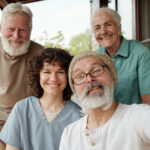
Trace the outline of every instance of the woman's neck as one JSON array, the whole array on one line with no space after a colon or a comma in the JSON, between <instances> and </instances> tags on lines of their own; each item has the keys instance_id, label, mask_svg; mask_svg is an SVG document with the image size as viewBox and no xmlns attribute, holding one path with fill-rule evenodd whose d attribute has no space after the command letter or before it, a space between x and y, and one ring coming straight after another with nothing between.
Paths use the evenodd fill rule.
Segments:
<instances>
[{"instance_id":1,"label":"woman's neck","mask_svg":"<svg viewBox=\"0 0 150 150\"><path fill-rule=\"evenodd\" d=\"M64 101L62 96L52 96L48 95L50 96L44 95L40 98L39 97L40 104L43 111L50 112L59 112L63 107L65 103L65 101Z\"/></svg>"}]
</instances>

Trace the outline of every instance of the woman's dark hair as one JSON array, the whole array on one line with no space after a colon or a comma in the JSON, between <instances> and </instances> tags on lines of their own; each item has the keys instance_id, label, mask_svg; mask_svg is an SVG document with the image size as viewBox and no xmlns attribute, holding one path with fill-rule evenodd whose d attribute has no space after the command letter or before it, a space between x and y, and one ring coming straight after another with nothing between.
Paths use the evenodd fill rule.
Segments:
<instances>
[{"instance_id":1,"label":"woman's dark hair","mask_svg":"<svg viewBox=\"0 0 150 150\"><path fill-rule=\"evenodd\" d=\"M66 100L70 100L72 93L69 83L68 78L68 71L69 65L73 57L66 51L62 49L58 48L47 48L43 50L40 55L34 56L31 59L28 63L27 68L27 72L26 76L27 82L29 85L31 89L31 94L39 98L43 95L43 90L40 84L40 74L39 74L41 69L42 69L44 61L50 64L57 62L62 68L63 69L65 70L67 78L67 85L63 92L63 99Z\"/></svg>"}]
</instances>

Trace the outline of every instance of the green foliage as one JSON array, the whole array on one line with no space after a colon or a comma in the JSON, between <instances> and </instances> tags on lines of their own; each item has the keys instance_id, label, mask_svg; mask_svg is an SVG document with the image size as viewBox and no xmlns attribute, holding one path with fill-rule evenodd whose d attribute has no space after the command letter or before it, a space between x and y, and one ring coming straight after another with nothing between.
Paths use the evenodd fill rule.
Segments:
<instances>
[{"instance_id":1,"label":"green foliage","mask_svg":"<svg viewBox=\"0 0 150 150\"><path fill-rule=\"evenodd\" d=\"M79 33L79 34L73 37L72 38L69 45L70 48L64 48L64 37L61 31L58 31L56 36L55 36L51 38L49 38L48 32L44 31L42 36L37 39L34 39L34 41L36 41L40 43L42 43L42 44L45 48L52 47L62 48L67 50L67 51L73 55L75 55L83 51L87 51L91 50L91 34L89 29L86 29L83 33Z\"/></svg>"},{"instance_id":2,"label":"green foliage","mask_svg":"<svg viewBox=\"0 0 150 150\"><path fill-rule=\"evenodd\" d=\"M91 50L91 33L89 29L86 29L84 32L77 35L73 37L72 38L70 42L70 50L73 55L75 55L83 51L87 51Z\"/></svg>"},{"instance_id":3,"label":"green foliage","mask_svg":"<svg viewBox=\"0 0 150 150\"><path fill-rule=\"evenodd\" d=\"M64 38L64 37L61 31L58 31L56 36L55 36L51 38L49 38L48 33L45 31L44 31L42 36L38 39L34 39L34 41L39 41L40 43L44 43L42 45L46 48L53 47L62 48L64 44L63 42Z\"/></svg>"}]
</instances>

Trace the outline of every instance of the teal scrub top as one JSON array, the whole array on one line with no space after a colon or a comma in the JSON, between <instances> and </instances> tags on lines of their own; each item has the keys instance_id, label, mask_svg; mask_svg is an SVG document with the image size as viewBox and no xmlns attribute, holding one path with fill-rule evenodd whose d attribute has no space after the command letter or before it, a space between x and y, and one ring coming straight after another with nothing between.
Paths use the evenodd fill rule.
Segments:
<instances>
[{"instance_id":1,"label":"teal scrub top","mask_svg":"<svg viewBox=\"0 0 150 150\"><path fill-rule=\"evenodd\" d=\"M112 59L115 64L116 69L117 71L118 79L116 87L114 93L115 101L121 103L125 104L142 103L141 95L148 94L150 94L150 52L148 48L141 43L137 41L133 40L126 40L126 39L122 37L122 42L120 47L117 53ZM104 47L101 47L95 51L98 52L104 53L109 55L107 52Z\"/></svg>"},{"instance_id":2,"label":"teal scrub top","mask_svg":"<svg viewBox=\"0 0 150 150\"><path fill-rule=\"evenodd\" d=\"M65 127L76 120L81 118L80 108L78 105L71 101L69 101L65 104L63 108L51 122L48 122L40 106L40 104L37 98L32 96L31 96L17 103L16 104L13 109L0 134L0 139L6 143L14 147L19 148L22 150L57 150L59 149L59 145L62 133Z\"/></svg>"}]
</instances>

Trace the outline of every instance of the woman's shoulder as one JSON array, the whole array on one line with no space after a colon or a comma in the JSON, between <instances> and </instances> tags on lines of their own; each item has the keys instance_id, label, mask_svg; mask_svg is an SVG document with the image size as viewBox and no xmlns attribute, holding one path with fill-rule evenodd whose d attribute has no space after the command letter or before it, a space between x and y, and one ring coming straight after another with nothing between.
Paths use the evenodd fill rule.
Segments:
<instances>
[{"instance_id":1,"label":"woman's shoulder","mask_svg":"<svg viewBox=\"0 0 150 150\"><path fill-rule=\"evenodd\" d=\"M78 105L74 102L70 100L70 102L69 100L64 108L64 113L70 118L76 119L74 118L78 119L82 117L81 109L79 105Z\"/></svg>"},{"instance_id":2,"label":"woman's shoulder","mask_svg":"<svg viewBox=\"0 0 150 150\"><path fill-rule=\"evenodd\" d=\"M14 109L19 109L23 110L27 108L28 107L34 106L32 105L38 102L38 101L36 97L32 96L25 98L19 101L15 104Z\"/></svg>"},{"instance_id":3,"label":"woman's shoulder","mask_svg":"<svg viewBox=\"0 0 150 150\"><path fill-rule=\"evenodd\" d=\"M76 103L71 100L67 102L68 106L69 107L70 107L75 110L81 110L81 107Z\"/></svg>"}]
</instances>

